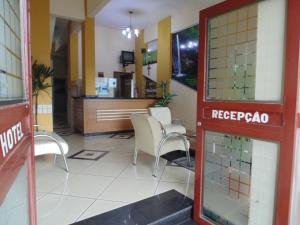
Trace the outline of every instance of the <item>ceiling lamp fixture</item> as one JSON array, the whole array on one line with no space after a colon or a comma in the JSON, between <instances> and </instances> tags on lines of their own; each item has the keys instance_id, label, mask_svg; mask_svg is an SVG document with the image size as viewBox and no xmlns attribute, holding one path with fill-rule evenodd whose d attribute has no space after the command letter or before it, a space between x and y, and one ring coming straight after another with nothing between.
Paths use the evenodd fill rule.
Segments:
<instances>
[{"instance_id":1,"label":"ceiling lamp fixture","mask_svg":"<svg viewBox=\"0 0 300 225\"><path fill-rule=\"evenodd\" d=\"M129 39L131 39L134 34L137 38L139 35L139 31L138 29L134 29L132 28L131 19L133 12L134 11L129 11L130 21L129 27L128 27L122 31L122 34L128 38Z\"/></svg>"}]
</instances>

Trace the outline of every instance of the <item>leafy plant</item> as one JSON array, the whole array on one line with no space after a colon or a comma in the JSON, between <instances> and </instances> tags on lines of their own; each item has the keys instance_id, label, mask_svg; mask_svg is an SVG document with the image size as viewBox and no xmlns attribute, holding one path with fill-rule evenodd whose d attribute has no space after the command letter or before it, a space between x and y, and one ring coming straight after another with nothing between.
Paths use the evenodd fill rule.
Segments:
<instances>
[{"instance_id":1,"label":"leafy plant","mask_svg":"<svg viewBox=\"0 0 300 225\"><path fill-rule=\"evenodd\" d=\"M174 97L178 95L174 94L166 94L163 98L159 100L155 103L155 107L165 107L167 106L172 102L173 98Z\"/></svg>"},{"instance_id":2,"label":"leafy plant","mask_svg":"<svg viewBox=\"0 0 300 225\"><path fill-rule=\"evenodd\" d=\"M51 84L47 82L47 79L52 77L54 75L54 71L51 67L47 66L44 64L39 64L36 59L32 65L32 94L35 98L35 123L37 126L38 122L38 101L39 93L42 91L46 92L48 94L46 91L47 88L51 87Z\"/></svg>"}]
</instances>

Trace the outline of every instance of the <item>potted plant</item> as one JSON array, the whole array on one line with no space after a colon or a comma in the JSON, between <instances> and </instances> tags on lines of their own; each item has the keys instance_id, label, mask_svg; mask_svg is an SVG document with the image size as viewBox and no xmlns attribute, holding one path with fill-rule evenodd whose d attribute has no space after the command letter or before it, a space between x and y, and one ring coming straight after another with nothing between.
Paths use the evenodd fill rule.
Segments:
<instances>
[{"instance_id":1,"label":"potted plant","mask_svg":"<svg viewBox=\"0 0 300 225\"><path fill-rule=\"evenodd\" d=\"M32 94L34 98L35 96L35 125L39 124L38 123L38 101L39 93L42 91L48 94L46 91L47 88L51 87L51 84L47 82L47 79L52 77L54 75L54 71L51 67L47 66L44 64L39 64L36 59L32 65ZM37 130L39 129L37 128L36 128Z\"/></svg>"}]
</instances>

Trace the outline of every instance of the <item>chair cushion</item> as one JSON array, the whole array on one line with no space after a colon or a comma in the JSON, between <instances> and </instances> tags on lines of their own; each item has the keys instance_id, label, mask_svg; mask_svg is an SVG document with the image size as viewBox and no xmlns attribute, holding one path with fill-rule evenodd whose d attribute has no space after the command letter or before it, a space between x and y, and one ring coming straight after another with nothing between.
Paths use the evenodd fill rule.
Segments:
<instances>
[{"instance_id":1,"label":"chair cushion","mask_svg":"<svg viewBox=\"0 0 300 225\"><path fill-rule=\"evenodd\" d=\"M34 141L35 147L35 156L47 154L61 154L61 152L57 143L54 141L46 137L36 137ZM55 133L50 133L50 137L51 136L57 140L61 145L63 149L64 154L66 155L68 152L69 148L67 142ZM49 133L46 134L49 135Z\"/></svg>"},{"instance_id":2,"label":"chair cushion","mask_svg":"<svg viewBox=\"0 0 300 225\"><path fill-rule=\"evenodd\" d=\"M170 124L166 125L163 125L163 127L167 135L168 134L174 132L182 134L185 134L186 132L186 130L184 126L176 124Z\"/></svg>"}]
</instances>

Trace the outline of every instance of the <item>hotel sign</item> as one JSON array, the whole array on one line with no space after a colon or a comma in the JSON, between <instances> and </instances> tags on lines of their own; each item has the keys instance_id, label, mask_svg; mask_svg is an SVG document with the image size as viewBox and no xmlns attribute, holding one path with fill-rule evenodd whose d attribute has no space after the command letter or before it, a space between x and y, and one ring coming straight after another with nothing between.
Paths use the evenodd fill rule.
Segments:
<instances>
[{"instance_id":1,"label":"hotel sign","mask_svg":"<svg viewBox=\"0 0 300 225\"><path fill-rule=\"evenodd\" d=\"M249 125L259 125L277 127L282 127L283 125L283 116L282 112L278 111L278 112L263 111L234 109L221 109L209 107L204 107L203 110L204 115L203 117L204 121L221 121L219 122L225 121L233 123Z\"/></svg>"},{"instance_id":2,"label":"hotel sign","mask_svg":"<svg viewBox=\"0 0 300 225\"><path fill-rule=\"evenodd\" d=\"M2 155L3 160L14 148L22 139L24 136L24 134L22 130L22 124L23 123L19 122L18 123L12 126L5 131L0 133L0 155Z\"/></svg>"},{"instance_id":3,"label":"hotel sign","mask_svg":"<svg viewBox=\"0 0 300 225\"><path fill-rule=\"evenodd\" d=\"M270 117L268 113L252 112L248 112L224 110L218 110L215 109L211 110L211 118L214 119L225 120L240 121L244 121L247 123L251 123L266 124L270 121L269 120Z\"/></svg>"}]
</instances>

